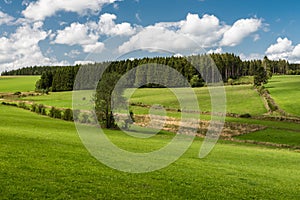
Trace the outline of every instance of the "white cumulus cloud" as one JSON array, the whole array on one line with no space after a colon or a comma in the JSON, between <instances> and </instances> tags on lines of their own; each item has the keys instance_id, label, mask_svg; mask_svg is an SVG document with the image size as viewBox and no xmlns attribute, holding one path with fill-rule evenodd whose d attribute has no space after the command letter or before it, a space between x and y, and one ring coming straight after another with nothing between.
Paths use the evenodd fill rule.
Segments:
<instances>
[{"instance_id":1,"label":"white cumulus cloud","mask_svg":"<svg viewBox=\"0 0 300 200\"><path fill-rule=\"evenodd\" d=\"M188 49L192 49L199 48L192 40L185 36L181 34L179 34L171 30L166 29L166 28L154 26L148 26L141 31L137 34L131 37L129 41L122 44L119 48L119 52L124 53L134 50L139 49L143 49L148 48L152 50L150 51L155 51L159 52L163 50L171 50L175 52L180 51L182 51Z\"/></svg>"},{"instance_id":2,"label":"white cumulus cloud","mask_svg":"<svg viewBox=\"0 0 300 200\"><path fill-rule=\"evenodd\" d=\"M97 42L93 44L88 44L83 46L84 53L85 52L100 53L105 49L105 47L104 43L100 42Z\"/></svg>"},{"instance_id":3,"label":"white cumulus cloud","mask_svg":"<svg viewBox=\"0 0 300 200\"><path fill-rule=\"evenodd\" d=\"M22 67L38 65L53 65L58 63L55 59L48 58L43 55L39 46L39 42L45 40L49 36L50 32L47 32L41 29L43 24L44 23L38 22L31 24L24 24L17 28L16 32L6 37L0 37L0 71L15 69Z\"/></svg>"},{"instance_id":4,"label":"white cumulus cloud","mask_svg":"<svg viewBox=\"0 0 300 200\"><path fill-rule=\"evenodd\" d=\"M127 36L131 35L135 33L135 29L131 26L131 24L124 22L120 24L116 24L115 21L117 18L117 16L113 14L106 13L102 15L101 14L98 24L99 33L105 35L111 36L122 35L127 35Z\"/></svg>"},{"instance_id":5,"label":"white cumulus cloud","mask_svg":"<svg viewBox=\"0 0 300 200\"><path fill-rule=\"evenodd\" d=\"M216 49L212 49L207 52L209 54L210 54L214 53L219 54L223 53L223 49L220 47Z\"/></svg>"},{"instance_id":6,"label":"white cumulus cloud","mask_svg":"<svg viewBox=\"0 0 300 200\"><path fill-rule=\"evenodd\" d=\"M295 46L291 40L287 38L283 38L279 37L276 43L271 45L270 46L265 52L269 59L275 60L284 59L290 61L288 62L296 63L300 63L300 44L296 44Z\"/></svg>"},{"instance_id":7,"label":"white cumulus cloud","mask_svg":"<svg viewBox=\"0 0 300 200\"><path fill-rule=\"evenodd\" d=\"M55 39L54 42L58 44L64 44L72 46L73 45L78 45L82 46L83 50L87 53L96 51L99 52L104 49L104 44L99 42L98 43L99 36L90 30L88 25L77 23L73 23L68 27L67 27L63 30L59 30Z\"/></svg>"},{"instance_id":8,"label":"white cumulus cloud","mask_svg":"<svg viewBox=\"0 0 300 200\"><path fill-rule=\"evenodd\" d=\"M39 0L37 1L31 2L27 7L22 13L25 17L34 20L43 20L47 17L53 16L54 15L59 11L75 12L80 14L95 13L101 10L104 4L111 4L117 1L118 0Z\"/></svg>"},{"instance_id":9,"label":"white cumulus cloud","mask_svg":"<svg viewBox=\"0 0 300 200\"><path fill-rule=\"evenodd\" d=\"M7 24L9 24L13 22L14 21L14 17L11 16L7 14L2 12L1 10L0 13L0 25Z\"/></svg>"},{"instance_id":10,"label":"white cumulus cloud","mask_svg":"<svg viewBox=\"0 0 300 200\"><path fill-rule=\"evenodd\" d=\"M269 59L275 60L282 59L290 59L292 53L294 49L294 47L292 43L292 41L287 38L283 38L279 37L276 44L272 44L266 51L266 55L270 58Z\"/></svg>"},{"instance_id":11,"label":"white cumulus cloud","mask_svg":"<svg viewBox=\"0 0 300 200\"><path fill-rule=\"evenodd\" d=\"M104 43L100 42L101 36L128 36L132 35L136 32L136 28L132 27L129 23L125 22L118 24L115 23L117 16L113 14L106 13L101 15L98 22L90 21L84 24L81 24L77 22L72 23L71 25L62 30L58 30L55 38L53 43L60 44L65 44L70 46L75 45L80 45L83 49L84 52L89 53L93 52L94 53L98 53L102 52L105 48Z\"/></svg>"},{"instance_id":12,"label":"white cumulus cloud","mask_svg":"<svg viewBox=\"0 0 300 200\"><path fill-rule=\"evenodd\" d=\"M219 48L223 46L235 46L242 42L243 39L258 31L263 25L261 19L256 19L252 18L248 19L242 19L237 21L231 26L222 22L215 16L206 14L201 17L197 14L191 14L189 13L184 21L172 22L162 22L143 28L134 35L126 42L119 47L119 52L123 53L132 50L147 47L155 47L159 49L167 49L175 51L185 51L199 48L199 46L206 48Z\"/></svg>"},{"instance_id":13,"label":"white cumulus cloud","mask_svg":"<svg viewBox=\"0 0 300 200\"><path fill-rule=\"evenodd\" d=\"M295 47L292 52L292 56L295 57L300 58L300 44L299 44L296 46Z\"/></svg>"},{"instance_id":14,"label":"white cumulus cloud","mask_svg":"<svg viewBox=\"0 0 300 200\"><path fill-rule=\"evenodd\" d=\"M262 26L262 20L260 19L250 18L252 19L241 19L235 22L231 28L227 31L225 33L221 42L221 45L224 46L235 46L239 44L243 39L247 37L251 34L254 33L259 30Z\"/></svg>"},{"instance_id":15,"label":"white cumulus cloud","mask_svg":"<svg viewBox=\"0 0 300 200\"><path fill-rule=\"evenodd\" d=\"M281 38L281 37L277 39L277 43L275 44L273 44L267 49L266 53L269 54L275 54L279 53L288 52L292 50L293 48L292 41L287 38Z\"/></svg>"}]
</instances>

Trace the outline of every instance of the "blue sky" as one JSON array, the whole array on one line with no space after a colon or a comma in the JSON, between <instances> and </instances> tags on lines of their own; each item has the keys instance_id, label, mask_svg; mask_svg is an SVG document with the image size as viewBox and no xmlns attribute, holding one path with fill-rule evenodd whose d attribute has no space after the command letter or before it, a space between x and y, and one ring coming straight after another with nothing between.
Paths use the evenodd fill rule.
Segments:
<instances>
[{"instance_id":1,"label":"blue sky","mask_svg":"<svg viewBox=\"0 0 300 200\"><path fill-rule=\"evenodd\" d=\"M111 60L119 58L137 57L155 55L166 55L161 52L171 52L167 54L193 54L207 52L232 52L238 55L243 59L251 59L262 58L265 54L271 59L286 59L292 62L300 62L300 54L300 2L295 0L280 1L276 0L269 1L249 0L153 0L53 0L0 0L0 71L35 65L72 65L78 63L93 61Z\"/></svg>"}]
</instances>

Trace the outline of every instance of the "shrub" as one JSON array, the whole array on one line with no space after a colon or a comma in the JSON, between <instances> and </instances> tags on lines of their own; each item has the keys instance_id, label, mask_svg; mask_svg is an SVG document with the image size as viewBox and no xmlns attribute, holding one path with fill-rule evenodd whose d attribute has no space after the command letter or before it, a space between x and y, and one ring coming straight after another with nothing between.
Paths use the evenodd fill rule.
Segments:
<instances>
[{"instance_id":1,"label":"shrub","mask_svg":"<svg viewBox=\"0 0 300 200\"><path fill-rule=\"evenodd\" d=\"M73 121L73 113L71 109L66 109L64 112L62 119L68 121Z\"/></svg>"},{"instance_id":2,"label":"shrub","mask_svg":"<svg viewBox=\"0 0 300 200\"><path fill-rule=\"evenodd\" d=\"M15 92L14 95L21 95L21 92L17 91L19 92Z\"/></svg>"},{"instance_id":3,"label":"shrub","mask_svg":"<svg viewBox=\"0 0 300 200\"><path fill-rule=\"evenodd\" d=\"M39 107L35 104L32 104L31 107L31 111L33 112L37 112L38 108Z\"/></svg>"},{"instance_id":4,"label":"shrub","mask_svg":"<svg viewBox=\"0 0 300 200\"><path fill-rule=\"evenodd\" d=\"M27 107L25 103L24 102L20 102L18 105L19 108L27 109Z\"/></svg>"},{"instance_id":5,"label":"shrub","mask_svg":"<svg viewBox=\"0 0 300 200\"><path fill-rule=\"evenodd\" d=\"M51 108L48 115L49 117L54 118L55 108L56 107L51 107Z\"/></svg>"},{"instance_id":6,"label":"shrub","mask_svg":"<svg viewBox=\"0 0 300 200\"><path fill-rule=\"evenodd\" d=\"M60 119L62 118L62 115L61 110L54 108L56 107L51 107L51 108L48 115L50 117Z\"/></svg>"},{"instance_id":7,"label":"shrub","mask_svg":"<svg viewBox=\"0 0 300 200\"><path fill-rule=\"evenodd\" d=\"M36 112L42 115L46 115L46 109L44 105L43 104L39 104L41 105L38 105L38 110Z\"/></svg>"},{"instance_id":8,"label":"shrub","mask_svg":"<svg viewBox=\"0 0 300 200\"><path fill-rule=\"evenodd\" d=\"M14 103L2 102L2 106L3 105L11 106L18 107L18 105Z\"/></svg>"},{"instance_id":9,"label":"shrub","mask_svg":"<svg viewBox=\"0 0 300 200\"><path fill-rule=\"evenodd\" d=\"M62 115L61 110L57 109L56 110L54 117L54 118L61 119L62 117Z\"/></svg>"},{"instance_id":10,"label":"shrub","mask_svg":"<svg viewBox=\"0 0 300 200\"><path fill-rule=\"evenodd\" d=\"M240 115L241 118L251 118L251 115L248 113Z\"/></svg>"},{"instance_id":11,"label":"shrub","mask_svg":"<svg viewBox=\"0 0 300 200\"><path fill-rule=\"evenodd\" d=\"M204 85L204 83L202 79L200 79L198 75L195 75L191 78L190 83L192 87L203 87Z\"/></svg>"},{"instance_id":12,"label":"shrub","mask_svg":"<svg viewBox=\"0 0 300 200\"><path fill-rule=\"evenodd\" d=\"M228 84L229 85L234 85L234 80L231 78L229 78L227 82Z\"/></svg>"}]
</instances>

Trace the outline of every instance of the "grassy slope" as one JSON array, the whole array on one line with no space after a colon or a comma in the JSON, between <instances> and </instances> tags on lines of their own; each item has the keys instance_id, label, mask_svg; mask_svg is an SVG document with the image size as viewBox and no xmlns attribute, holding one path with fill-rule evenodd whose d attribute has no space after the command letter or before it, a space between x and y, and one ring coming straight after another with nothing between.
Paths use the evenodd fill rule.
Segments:
<instances>
[{"instance_id":1,"label":"grassy slope","mask_svg":"<svg viewBox=\"0 0 300 200\"><path fill-rule=\"evenodd\" d=\"M73 96L72 92L69 91L65 92L50 92L49 95L33 96L35 97L29 96L21 99L23 100L36 102L38 104L42 104L50 106L54 106L60 108L72 108L72 96ZM90 91L80 91L77 97L75 98L79 98L79 103L80 101L81 105L90 104L87 102L91 101L92 98L90 94ZM90 108L84 106L81 108L88 109Z\"/></svg>"},{"instance_id":2,"label":"grassy slope","mask_svg":"<svg viewBox=\"0 0 300 200\"><path fill-rule=\"evenodd\" d=\"M36 82L39 78L39 76L19 76L11 77L13 76L6 77L0 76L0 93L3 92L23 92L34 91L35 89L35 84Z\"/></svg>"},{"instance_id":3,"label":"grassy slope","mask_svg":"<svg viewBox=\"0 0 300 200\"><path fill-rule=\"evenodd\" d=\"M244 135L236 137L239 139L246 140L252 140L264 142L269 142L279 144L285 144L293 146L297 146L300 147L300 130L296 131L290 130L284 130L268 128L269 129L267 129L249 134Z\"/></svg>"},{"instance_id":4,"label":"grassy slope","mask_svg":"<svg viewBox=\"0 0 300 200\"><path fill-rule=\"evenodd\" d=\"M112 198L119 199L139 198L170 199L247 199L255 198L260 199L300 199L300 190L299 153L286 150L270 149L254 146L248 146L229 144L218 144L210 156L204 159L198 159L197 157L201 141L197 140L183 157L165 169L147 174L129 174L110 169L91 157L81 143L72 123L47 118L14 107L5 107L0 105L0 172L1 176L0 187L0 198L29 199L29 198L72 199L77 198L86 199ZM125 136L115 131L106 133L117 143L128 150L143 151L147 148L158 148L169 140L172 135L159 135L152 139L145 141L140 140L137 146L136 140Z\"/></svg>"},{"instance_id":5,"label":"grassy slope","mask_svg":"<svg viewBox=\"0 0 300 200\"><path fill-rule=\"evenodd\" d=\"M231 113L235 113L242 114L249 113L253 115L260 115L266 112L262 101L258 94L253 90L251 86L226 86L227 106L227 112ZM140 102L148 105L159 104L163 105L168 108L180 108L179 104L176 97L172 92L167 89L138 89L131 98L130 101L136 103ZM72 92L64 92L62 93L52 93L48 95L33 97L28 97L23 99L31 101L36 101L43 104L48 105L67 108L67 107L71 107L72 103L71 101L72 97ZM200 109L203 111L211 111L211 101L209 93L207 88L196 88L195 91L199 101ZM184 95L184 89L179 89L182 94ZM86 97L88 101L91 97Z\"/></svg>"},{"instance_id":6,"label":"grassy slope","mask_svg":"<svg viewBox=\"0 0 300 200\"><path fill-rule=\"evenodd\" d=\"M236 113L240 114L249 113L253 115L260 115L266 112L262 101L258 94L252 89L252 86L243 85L241 86L225 86L226 91L227 101L227 113ZM148 105L161 104L167 107L174 108L179 108L178 103L175 96L167 89L138 89L131 98L131 102L141 102ZM194 90L198 98L200 109L203 111L211 111L211 98L209 92L207 88L196 88ZM257 109L252 109L255 107ZM151 96L151 98L148 97Z\"/></svg>"},{"instance_id":7,"label":"grassy slope","mask_svg":"<svg viewBox=\"0 0 300 200\"><path fill-rule=\"evenodd\" d=\"M299 88L300 82L300 76L275 76L268 82L267 87L275 101L279 106L281 108L287 112L294 115L299 116L300 116L300 92Z\"/></svg>"},{"instance_id":8,"label":"grassy slope","mask_svg":"<svg viewBox=\"0 0 300 200\"><path fill-rule=\"evenodd\" d=\"M52 92L54 93L49 93L49 95L35 96L33 97L31 96L23 98L21 99L28 101L33 101L37 103L38 104L42 104L50 106L54 106L60 108L71 108L72 106L72 92Z\"/></svg>"}]
</instances>

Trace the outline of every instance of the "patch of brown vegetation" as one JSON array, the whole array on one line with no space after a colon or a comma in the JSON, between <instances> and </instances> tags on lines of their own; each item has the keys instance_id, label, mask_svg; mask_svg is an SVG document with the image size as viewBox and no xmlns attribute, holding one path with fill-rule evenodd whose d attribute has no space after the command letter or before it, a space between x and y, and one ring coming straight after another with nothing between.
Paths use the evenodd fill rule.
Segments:
<instances>
[{"instance_id":1,"label":"patch of brown vegetation","mask_svg":"<svg viewBox=\"0 0 300 200\"><path fill-rule=\"evenodd\" d=\"M201 137L205 136L208 130L210 130L213 132L219 129L219 126L223 126L221 122L215 122L211 123L210 121L197 120L190 119L181 123L180 119L169 117L165 117L153 115L135 115L135 123L139 126L152 128L156 129L160 129L171 132L176 133L179 131L179 127L181 127L181 133L188 134L193 134L197 131L197 136ZM232 137L246 134L265 129L265 126L257 125L244 124L240 123L225 122L221 134L221 138L225 139L232 138ZM194 127L198 127L196 131Z\"/></svg>"}]
</instances>

